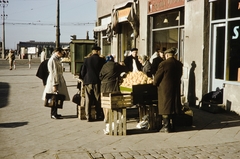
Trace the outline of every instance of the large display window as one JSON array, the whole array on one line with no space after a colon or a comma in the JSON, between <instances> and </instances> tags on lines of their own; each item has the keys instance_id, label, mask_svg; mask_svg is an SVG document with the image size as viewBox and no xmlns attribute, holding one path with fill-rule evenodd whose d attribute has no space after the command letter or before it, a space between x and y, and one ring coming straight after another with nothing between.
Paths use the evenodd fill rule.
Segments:
<instances>
[{"instance_id":1,"label":"large display window","mask_svg":"<svg viewBox=\"0 0 240 159\"><path fill-rule=\"evenodd\" d=\"M237 81L240 82L240 23L240 0L217 0L215 1L209 1L212 3L211 6L212 17L211 22L212 42L210 46L211 47L210 51L211 63L210 71L212 74L211 78L211 83L210 87L213 91L217 87L222 87L226 83L230 83L234 82L235 85Z\"/></svg>"},{"instance_id":2,"label":"large display window","mask_svg":"<svg viewBox=\"0 0 240 159\"><path fill-rule=\"evenodd\" d=\"M238 76L240 76L240 71L237 70L240 68L240 20L236 21L233 21L229 22L228 27L228 43L227 60L227 78L225 79L232 81L236 81L238 80Z\"/></svg>"},{"instance_id":3,"label":"large display window","mask_svg":"<svg viewBox=\"0 0 240 159\"><path fill-rule=\"evenodd\" d=\"M156 48L160 48L160 49L164 48L164 47L168 49L169 48L174 47L178 48L178 58L183 60L181 51L183 46L180 41L181 36L182 38L184 23L184 8L180 8L172 10L168 11L157 14L155 14L150 17L151 21L150 22L150 26L152 26L152 41L151 48L152 52L154 52Z\"/></svg>"}]
</instances>

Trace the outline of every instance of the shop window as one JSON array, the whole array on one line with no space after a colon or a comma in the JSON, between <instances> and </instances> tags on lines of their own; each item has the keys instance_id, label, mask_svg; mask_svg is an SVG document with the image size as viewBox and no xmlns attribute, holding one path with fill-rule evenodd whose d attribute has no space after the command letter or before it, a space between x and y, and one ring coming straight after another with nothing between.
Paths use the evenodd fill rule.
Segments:
<instances>
[{"instance_id":1,"label":"shop window","mask_svg":"<svg viewBox=\"0 0 240 159\"><path fill-rule=\"evenodd\" d=\"M225 19L226 17L226 0L218 0L213 2L212 15L212 20Z\"/></svg>"},{"instance_id":2,"label":"shop window","mask_svg":"<svg viewBox=\"0 0 240 159\"><path fill-rule=\"evenodd\" d=\"M162 14L157 14L153 16L153 29L168 27L174 26L178 26L179 22L180 19L179 14L178 12L172 12L168 13Z\"/></svg>"},{"instance_id":3,"label":"shop window","mask_svg":"<svg viewBox=\"0 0 240 159\"><path fill-rule=\"evenodd\" d=\"M229 0L229 10L228 8L229 14L229 18L231 18L240 17L240 1L238 0Z\"/></svg>"},{"instance_id":4,"label":"shop window","mask_svg":"<svg viewBox=\"0 0 240 159\"><path fill-rule=\"evenodd\" d=\"M170 30L154 31L153 34L153 48L161 48L165 47L167 48L176 47L177 49L178 45L178 29L168 29Z\"/></svg>"},{"instance_id":5,"label":"shop window","mask_svg":"<svg viewBox=\"0 0 240 159\"><path fill-rule=\"evenodd\" d=\"M227 72L227 79L231 81L237 81L238 77L239 75L240 77L240 72L238 72L238 70L240 67L240 31L240 21L231 21L233 22L229 22L228 31L228 48Z\"/></svg>"}]
</instances>

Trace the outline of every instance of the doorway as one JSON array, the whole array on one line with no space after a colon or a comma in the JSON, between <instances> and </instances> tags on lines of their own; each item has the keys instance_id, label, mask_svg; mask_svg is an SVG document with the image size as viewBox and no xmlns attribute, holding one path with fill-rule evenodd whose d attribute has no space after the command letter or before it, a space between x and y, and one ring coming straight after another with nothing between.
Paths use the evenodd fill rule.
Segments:
<instances>
[{"instance_id":1,"label":"doorway","mask_svg":"<svg viewBox=\"0 0 240 159\"><path fill-rule=\"evenodd\" d=\"M225 72L226 68L225 57L225 44L226 28L225 24L215 24L213 27L213 35L212 39L213 43L212 48L212 55L211 64L212 62L211 69L211 79L210 91L214 91L218 87L221 89L225 80Z\"/></svg>"}]
</instances>

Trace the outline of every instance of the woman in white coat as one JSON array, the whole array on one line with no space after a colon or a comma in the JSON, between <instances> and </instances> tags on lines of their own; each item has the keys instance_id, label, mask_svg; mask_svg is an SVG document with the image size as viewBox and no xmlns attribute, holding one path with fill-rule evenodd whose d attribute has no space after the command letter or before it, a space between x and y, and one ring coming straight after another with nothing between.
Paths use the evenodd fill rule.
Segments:
<instances>
[{"instance_id":1,"label":"woman in white coat","mask_svg":"<svg viewBox=\"0 0 240 159\"><path fill-rule=\"evenodd\" d=\"M45 100L45 97L46 93L52 93L57 92L60 94L66 95L65 96L65 101L69 101L70 99L66 84L63 74L62 63L61 65L60 59L64 54L62 48L56 48L54 51L54 52L48 62L48 67L49 75L47 79L47 81L43 94L43 100ZM53 119L57 119L61 118L61 115L57 114L57 107L52 107L51 110L51 118Z\"/></svg>"}]
</instances>

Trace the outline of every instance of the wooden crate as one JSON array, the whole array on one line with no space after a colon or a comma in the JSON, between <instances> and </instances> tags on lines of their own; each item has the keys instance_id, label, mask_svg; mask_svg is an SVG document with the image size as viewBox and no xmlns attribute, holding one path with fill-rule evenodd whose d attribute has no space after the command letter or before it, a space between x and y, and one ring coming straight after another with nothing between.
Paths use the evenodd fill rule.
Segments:
<instances>
[{"instance_id":1,"label":"wooden crate","mask_svg":"<svg viewBox=\"0 0 240 159\"><path fill-rule=\"evenodd\" d=\"M132 105L132 97L131 93L102 93L101 96L101 106L102 108L113 109L124 108L133 106Z\"/></svg>"},{"instance_id":2,"label":"wooden crate","mask_svg":"<svg viewBox=\"0 0 240 159\"><path fill-rule=\"evenodd\" d=\"M119 108L117 109L110 109L109 112L109 135L118 136L126 136L127 125L126 122L126 108ZM110 124L111 123L113 124Z\"/></svg>"}]
</instances>

